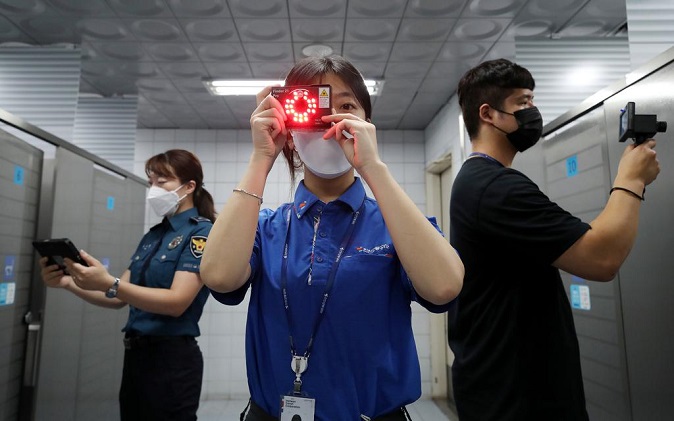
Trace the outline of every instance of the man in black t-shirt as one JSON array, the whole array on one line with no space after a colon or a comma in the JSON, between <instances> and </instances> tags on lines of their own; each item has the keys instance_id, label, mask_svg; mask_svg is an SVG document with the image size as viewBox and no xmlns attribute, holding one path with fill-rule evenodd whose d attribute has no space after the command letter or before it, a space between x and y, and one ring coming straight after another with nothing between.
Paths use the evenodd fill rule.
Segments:
<instances>
[{"instance_id":1,"label":"man in black t-shirt","mask_svg":"<svg viewBox=\"0 0 674 421\"><path fill-rule=\"evenodd\" d=\"M640 204L645 187L657 177L659 167L654 149L655 141L650 139L639 146L628 145L620 162L613 191L602 213L588 225L550 201L528 177L510 167L517 152L522 152L537 142L542 133L542 118L533 104L534 79L527 69L502 59L483 63L465 74L458 86L459 102L474 151L459 172L453 186L450 210L450 236L466 267L463 289L449 313L449 343L454 353L453 384L460 421L587 420L578 346L570 305L559 274L558 268L587 280L608 281L612 279L627 256L636 236Z\"/></svg>"}]
</instances>

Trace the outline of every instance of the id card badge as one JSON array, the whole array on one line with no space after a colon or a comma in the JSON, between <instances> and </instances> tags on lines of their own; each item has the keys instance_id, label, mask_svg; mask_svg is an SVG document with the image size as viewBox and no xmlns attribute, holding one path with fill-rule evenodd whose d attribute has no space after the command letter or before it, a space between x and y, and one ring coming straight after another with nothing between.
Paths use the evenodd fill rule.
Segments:
<instances>
[{"instance_id":1,"label":"id card badge","mask_svg":"<svg viewBox=\"0 0 674 421\"><path fill-rule=\"evenodd\" d=\"M314 421L315 407L315 399L299 396L293 396L285 395L281 397L281 414L280 421Z\"/></svg>"}]
</instances>

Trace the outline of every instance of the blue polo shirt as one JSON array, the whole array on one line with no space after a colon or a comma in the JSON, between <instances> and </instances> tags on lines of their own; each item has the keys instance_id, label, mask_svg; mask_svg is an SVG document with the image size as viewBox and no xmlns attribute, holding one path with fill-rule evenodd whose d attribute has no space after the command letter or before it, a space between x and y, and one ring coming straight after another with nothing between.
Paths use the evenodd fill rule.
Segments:
<instances>
[{"instance_id":1,"label":"blue polo shirt","mask_svg":"<svg viewBox=\"0 0 674 421\"><path fill-rule=\"evenodd\" d=\"M213 224L207 218L199 216L196 208L192 208L164 220L150 229L144 236L132 257L129 268L131 274L130 283L155 288L170 288L176 271L185 271L199 273L200 263L207 237ZM200 331L198 325L209 290L204 286L197 295L192 303L181 316L177 317L147 312L129 305L129 318L123 331L135 335L180 336L200 336ZM151 259L142 277L141 272L148 259Z\"/></svg>"},{"instance_id":2,"label":"blue polo shirt","mask_svg":"<svg viewBox=\"0 0 674 421\"><path fill-rule=\"evenodd\" d=\"M290 331L281 291L282 257L287 232L286 213L291 211L288 244L287 291L292 331L298 354L304 354L320 307L329 273L355 211L364 205L355 227L350 246L344 251L326 307L324 316L317 332L306 372L302 376L302 391L316 399L316 420L357 420L361 414L374 418L417 400L421 394L420 367L411 325L411 301L415 300L433 312L446 311L447 306L434 306L417 296L401 264L376 201L367 197L360 179L356 178L351 187L338 199L325 205L300 182L293 203L283 205L276 210L261 209L251 262L252 274L248 284L237 291L226 294L211 292L218 301L230 305L240 304L250 284L251 292L246 333L246 360L249 387L252 399L270 415L279 416L280 396L292 391L295 376L291 368ZM314 231L313 262L310 266Z\"/></svg>"}]
</instances>

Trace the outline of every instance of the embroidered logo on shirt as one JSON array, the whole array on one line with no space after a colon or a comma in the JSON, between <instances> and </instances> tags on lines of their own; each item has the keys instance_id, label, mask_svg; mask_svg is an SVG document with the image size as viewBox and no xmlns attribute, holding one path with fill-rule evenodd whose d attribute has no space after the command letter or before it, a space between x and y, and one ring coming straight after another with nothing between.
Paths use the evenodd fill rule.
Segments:
<instances>
[{"instance_id":1,"label":"embroidered logo on shirt","mask_svg":"<svg viewBox=\"0 0 674 421\"><path fill-rule=\"evenodd\" d=\"M391 248L390 244L382 244L371 248L367 248L360 246L356 247L356 252L371 255L381 255L386 257L390 257L394 256L390 253L385 253Z\"/></svg>"},{"instance_id":2,"label":"embroidered logo on shirt","mask_svg":"<svg viewBox=\"0 0 674 421\"><path fill-rule=\"evenodd\" d=\"M203 236L192 236L190 243L190 248L192 255L196 258L201 258L207 241L207 237Z\"/></svg>"}]
</instances>

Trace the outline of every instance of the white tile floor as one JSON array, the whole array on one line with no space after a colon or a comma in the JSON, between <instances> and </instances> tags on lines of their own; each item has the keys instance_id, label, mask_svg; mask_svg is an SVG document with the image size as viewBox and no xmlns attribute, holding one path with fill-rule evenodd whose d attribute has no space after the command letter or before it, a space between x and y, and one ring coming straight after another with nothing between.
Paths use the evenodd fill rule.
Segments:
<instances>
[{"instance_id":1,"label":"white tile floor","mask_svg":"<svg viewBox=\"0 0 674 421\"><path fill-rule=\"evenodd\" d=\"M198 419L201 421L238 421L240 414L246 405L247 401L243 400L225 400L221 401L201 401L198 413ZM459 419L453 418L448 418L432 400L420 400L406 407L413 421L456 421Z\"/></svg>"}]
</instances>

